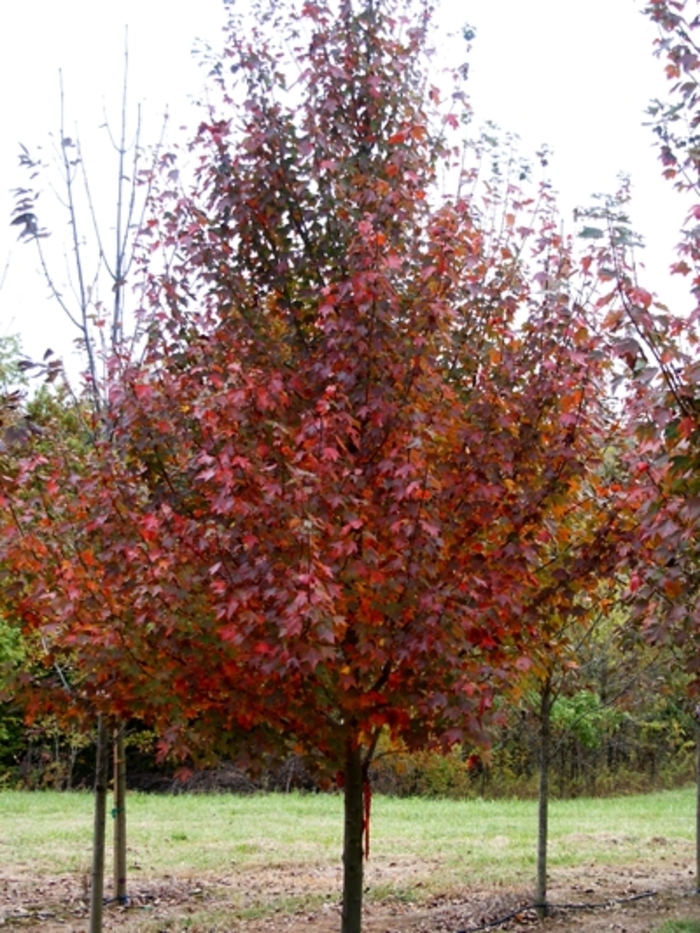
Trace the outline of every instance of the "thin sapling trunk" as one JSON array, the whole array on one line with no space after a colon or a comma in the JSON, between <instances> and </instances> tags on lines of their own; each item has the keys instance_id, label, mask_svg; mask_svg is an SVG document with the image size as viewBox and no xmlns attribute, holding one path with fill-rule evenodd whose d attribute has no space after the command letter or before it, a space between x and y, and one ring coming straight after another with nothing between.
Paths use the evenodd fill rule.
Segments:
<instances>
[{"instance_id":1,"label":"thin sapling trunk","mask_svg":"<svg viewBox=\"0 0 700 933\"><path fill-rule=\"evenodd\" d=\"M700 705L696 709L696 725L695 729L696 737L696 894L700 894Z\"/></svg>"},{"instance_id":2,"label":"thin sapling trunk","mask_svg":"<svg viewBox=\"0 0 700 933\"><path fill-rule=\"evenodd\" d=\"M107 802L109 751L110 744L107 727L103 717L98 716L95 778L94 821L90 904L89 933L102 933L102 924L104 889L106 819Z\"/></svg>"},{"instance_id":3,"label":"thin sapling trunk","mask_svg":"<svg viewBox=\"0 0 700 933\"><path fill-rule=\"evenodd\" d=\"M341 933L361 933L361 923L363 888L363 827L364 807L363 803L364 775L362 749L349 738L348 743L344 779L344 830L343 863L344 867L343 886L342 920Z\"/></svg>"},{"instance_id":4,"label":"thin sapling trunk","mask_svg":"<svg viewBox=\"0 0 700 933\"><path fill-rule=\"evenodd\" d=\"M116 902L120 905L126 905L128 901L127 890L126 838L126 762L124 732L124 728L120 727L115 731L113 755L114 805L113 809L114 825L114 895Z\"/></svg>"},{"instance_id":5,"label":"thin sapling trunk","mask_svg":"<svg viewBox=\"0 0 700 933\"><path fill-rule=\"evenodd\" d=\"M537 878L535 900L538 919L544 919L547 915L547 867L548 821L549 769L550 753L552 688L549 676L543 684L540 701L540 750L538 804Z\"/></svg>"}]
</instances>

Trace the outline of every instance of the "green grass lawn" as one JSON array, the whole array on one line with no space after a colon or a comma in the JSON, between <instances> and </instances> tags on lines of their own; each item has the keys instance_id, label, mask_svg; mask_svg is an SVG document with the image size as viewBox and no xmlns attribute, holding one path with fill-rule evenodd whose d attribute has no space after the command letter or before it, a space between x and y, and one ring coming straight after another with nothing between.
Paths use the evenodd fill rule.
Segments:
<instances>
[{"instance_id":1,"label":"green grass lawn","mask_svg":"<svg viewBox=\"0 0 700 933\"><path fill-rule=\"evenodd\" d=\"M255 866L323 864L340 859L342 826L342 798L338 795L164 795L130 794L128 802L128 838L131 867L149 876L221 871L222 865ZM456 801L375 797L372 818L372 856L379 861L412 858L439 862L446 875L468 872L470 882L516 881L532 877L535 856L536 806L533 801ZM684 789L655 794L604 799L557 801L550 806L550 868L600 861L614 864L653 857L658 841L690 843L694 832L694 789ZM89 793L28 792L0 790L0 866L30 866L33 873L85 871L89 865L92 821L92 799Z\"/></svg>"},{"instance_id":2,"label":"green grass lawn","mask_svg":"<svg viewBox=\"0 0 700 933\"><path fill-rule=\"evenodd\" d=\"M338 794L236 795L150 795L134 793L128 797L128 874L134 909L123 914L110 910L108 931L115 933L230 933L233 920L257 920L332 908L340 894L343 801ZM518 890L531 890L535 872L536 808L535 801L470 801L376 798L373 805L371 857L366 874L367 903L424 904L481 888L491 891L513 884ZM571 867L582 876L617 872L624 877L632 867L656 868L661 857L683 865L693 861L695 791L690 788L637 797L553 802L551 807L549 869L554 879ZM91 858L92 797L89 793L25 792L5 790L0 791L0 879L7 890L0 911L31 907L38 917L48 903L70 924L77 893L88 884ZM666 926L660 933L700 933L696 926ZM111 889L109 854L107 892Z\"/></svg>"}]
</instances>

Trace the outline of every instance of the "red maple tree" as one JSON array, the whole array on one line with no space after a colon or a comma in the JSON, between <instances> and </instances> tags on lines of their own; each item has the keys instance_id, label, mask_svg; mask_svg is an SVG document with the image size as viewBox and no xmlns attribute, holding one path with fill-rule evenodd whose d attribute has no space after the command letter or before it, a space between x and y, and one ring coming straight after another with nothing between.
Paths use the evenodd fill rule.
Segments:
<instances>
[{"instance_id":1,"label":"red maple tree","mask_svg":"<svg viewBox=\"0 0 700 933\"><path fill-rule=\"evenodd\" d=\"M141 360L120 370L110 389L108 438L80 456L79 470L44 454L25 457L9 481L3 557L16 578L8 599L27 627L50 633L53 650L71 656L82 697L121 716L140 715L161 730L164 749L183 754L201 747L296 748L343 780L345 807L343 933L360 930L364 801L367 773L382 730L413 746L477 736L495 690L508 687L539 634L531 607L555 509L594 464L590 451L608 428L597 399L604 390L605 360L593 310L576 299L571 248L563 242L546 185L535 204L507 183L486 200L437 194L442 168L461 191L459 134L466 103L457 80L444 105L426 67L429 15L384 2L355 7L344 0L336 11L322 2L276 8L272 21L254 27L232 19L226 54L216 69L227 115L208 114L192 146L197 178L185 194L175 183L174 157L166 158L144 260L148 302L141 314L149 337ZM291 48L295 79L284 64Z\"/></svg>"},{"instance_id":2,"label":"red maple tree","mask_svg":"<svg viewBox=\"0 0 700 933\"><path fill-rule=\"evenodd\" d=\"M625 258L624 249L608 247L608 265L614 268L606 298L609 303L608 325L613 347L625 366L625 415L633 440L627 452L629 501L637 519L637 532L627 554L632 604L651 641L668 641L682 648L690 672L698 676L697 550L698 520L698 445L700 441L697 344L699 266L700 253L697 223L700 208L693 203L700 191L700 156L693 142L700 120L697 75L700 65L700 50L695 39L700 17L691 13L695 4L680 0L651 0L645 11L660 28L656 52L666 60L665 71L672 85L669 103L657 101L650 108L664 174L689 201L689 211L679 248L679 258L670 271L688 279L697 305L686 314L670 310L638 283L635 272Z\"/></svg>"}]
</instances>

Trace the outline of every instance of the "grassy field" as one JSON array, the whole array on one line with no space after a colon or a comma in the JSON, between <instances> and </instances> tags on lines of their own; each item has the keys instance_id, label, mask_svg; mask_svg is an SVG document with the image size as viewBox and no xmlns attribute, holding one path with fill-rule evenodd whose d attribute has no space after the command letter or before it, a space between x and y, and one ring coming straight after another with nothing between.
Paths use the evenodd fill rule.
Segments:
<instances>
[{"instance_id":1,"label":"grassy field","mask_svg":"<svg viewBox=\"0 0 700 933\"><path fill-rule=\"evenodd\" d=\"M247 797L224 795L162 796L131 794L128 803L129 869L143 877L187 877L220 872L230 866L241 868L327 865L340 862L343 805L339 795L258 795ZM429 865L431 878L442 886L459 877L470 883L518 882L533 877L535 853L536 811L535 802L402 799L375 797L372 818L372 860L381 863L414 859ZM685 789L635 797L553 802L550 817L550 869L592 863L621 864L658 857L659 846L689 843L694 837L694 789ZM92 810L91 795L83 793L25 792L2 790L0 794L0 869L19 869L41 878L56 873L84 873L89 869Z\"/></svg>"}]
</instances>

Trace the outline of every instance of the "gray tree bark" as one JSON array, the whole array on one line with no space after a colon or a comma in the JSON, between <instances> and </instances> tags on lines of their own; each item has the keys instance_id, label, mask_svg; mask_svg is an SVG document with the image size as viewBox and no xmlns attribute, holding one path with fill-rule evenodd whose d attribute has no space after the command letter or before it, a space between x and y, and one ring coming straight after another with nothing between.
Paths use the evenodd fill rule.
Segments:
<instances>
[{"instance_id":1,"label":"gray tree bark","mask_svg":"<svg viewBox=\"0 0 700 933\"><path fill-rule=\"evenodd\" d=\"M128 902L127 888L126 831L126 765L124 731L122 726L115 731L113 751L113 760L114 806L113 810L114 824L114 896L117 903L125 906Z\"/></svg>"},{"instance_id":2,"label":"gray tree bark","mask_svg":"<svg viewBox=\"0 0 700 933\"><path fill-rule=\"evenodd\" d=\"M700 894L700 705L696 709L696 726L695 730L696 734L696 894Z\"/></svg>"},{"instance_id":3,"label":"gray tree bark","mask_svg":"<svg viewBox=\"0 0 700 933\"><path fill-rule=\"evenodd\" d=\"M88 933L102 933L104 890L106 822L109 752L110 744L108 732L104 717L100 715L98 719L95 776L94 820L89 922Z\"/></svg>"},{"instance_id":4,"label":"gray tree bark","mask_svg":"<svg viewBox=\"0 0 700 933\"><path fill-rule=\"evenodd\" d=\"M552 690L551 682L548 677L542 687L540 699L540 749L538 803L537 877L535 899L538 918L543 920L547 915L548 910L547 899L547 875L548 829L549 775L551 724Z\"/></svg>"}]
</instances>

